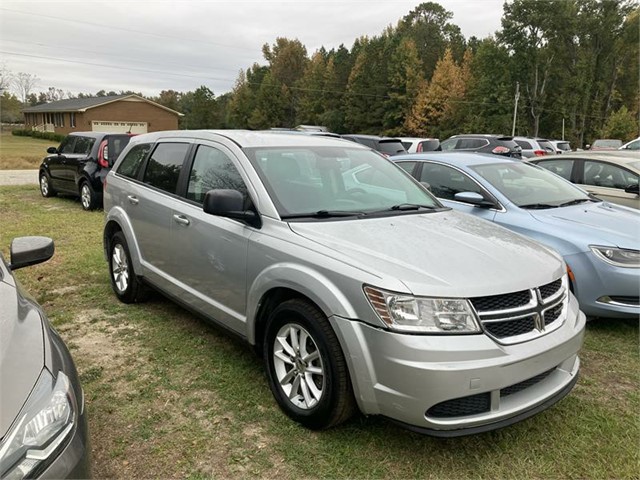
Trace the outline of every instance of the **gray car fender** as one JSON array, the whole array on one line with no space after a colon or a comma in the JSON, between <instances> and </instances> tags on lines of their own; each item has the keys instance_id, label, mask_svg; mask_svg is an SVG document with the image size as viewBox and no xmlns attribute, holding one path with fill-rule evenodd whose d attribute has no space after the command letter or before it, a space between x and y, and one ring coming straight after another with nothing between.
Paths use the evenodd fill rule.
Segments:
<instances>
[{"instance_id":1,"label":"gray car fender","mask_svg":"<svg viewBox=\"0 0 640 480\"><path fill-rule=\"evenodd\" d=\"M105 232L110 222L115 222L120 228L124 234L128 246L133 268L136 275L142 275L143 271L141 261L141 256L136 237L133 230L132 226L126 213L120 206L113 206L106 215L105 228ZM104 238L104 247L106 261L109 261L108 255L106 238Z\"/></svg>"}]
</instances>

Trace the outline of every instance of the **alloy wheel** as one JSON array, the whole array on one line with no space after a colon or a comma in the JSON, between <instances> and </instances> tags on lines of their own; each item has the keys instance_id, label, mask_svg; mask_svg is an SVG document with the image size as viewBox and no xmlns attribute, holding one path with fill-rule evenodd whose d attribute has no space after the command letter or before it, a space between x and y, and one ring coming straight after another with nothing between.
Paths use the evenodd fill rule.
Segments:
<instances>
[{"instance_id":1,"label":"alloy wheel","mask_svg":"<svg viewBox=\"0 0 640 480\"><path fill-rule=\"evenodd\" d=\"M84 183L81 188L81 202L84 209L87 210L90 208L92 199L91 192L89 186L85 183Z\"/></svg>"},{"instance_id":2,"label":"alloy wheel","mask_svg":"<svg viewBox=\"0 0 640 480\"><path fill-rule=\"evenodd\" d=\"M114 282L116 287L120 293L124 293L127 289L129 285L129 267L125 250L121 244L116 244L113 249L111 263L112 261L112 273Z\"/></svg>"},{"instance_id":3,"label":"alloy wheel","mask_svg":"<svg viewBox=\"0 0 640 480\"><path fill-rule=\"evenodd\" d=\"M46 197L49 193L49 187L48 180L45 174L40 177L40 186L42 195Z\"/></svg>"},{"instance_id":4,"label":"alloy wheel","mask_svg":"<svg viewBox=\"0 0 640 480\"><path fill-rule=\"evenodd\" d=\"M307 410L316 406L322 397L325 387L325 374L322 359L316 343L308 331L298 324L288 323L281 327L274 340L273 351L273 361L277 380L284 393L292 404L301 409Z\"/></svg>"}]
</instances>

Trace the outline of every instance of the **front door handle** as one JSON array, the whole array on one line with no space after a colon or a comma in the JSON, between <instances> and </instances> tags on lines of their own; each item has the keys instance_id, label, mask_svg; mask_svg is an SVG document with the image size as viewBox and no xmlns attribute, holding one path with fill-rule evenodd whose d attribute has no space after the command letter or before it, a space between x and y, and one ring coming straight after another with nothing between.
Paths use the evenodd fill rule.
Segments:
<instances>
[{"instance_id":1,"label":"front door handle","mask_svg":"<svg viewBox=\"0 0 640 480\"><path fill-rule=\"evenodd\" d=\"M128 195L127 197L129 201L132 205L136 205L139 203L139 199L136 196L132 195Z\"/></svg>"},{"instance_id":2,"label":"front door handle","mask_svg":"<svg viewBox=\"0 0 640 480\"><path fill-rule=\"evenodd\" d=\"M179 224L184 226L188 226L190 224L190 220L186 217L183 215L173 215L173 218L175 222Z\"/></svg>"}]
</instances>

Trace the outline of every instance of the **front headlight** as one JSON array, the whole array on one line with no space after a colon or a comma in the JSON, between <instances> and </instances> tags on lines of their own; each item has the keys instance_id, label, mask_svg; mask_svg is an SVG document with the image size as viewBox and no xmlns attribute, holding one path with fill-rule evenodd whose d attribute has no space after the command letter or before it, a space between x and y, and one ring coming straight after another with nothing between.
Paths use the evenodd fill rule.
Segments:
<instances>
[{"instance_id":1,"label":"front headlight","mask_svg":"<svg viewBox=\"0 0 640 480\"><path fill-rule=\"evenodd\" d=\"M614 247L596 246L590 246L591 249L597 257L612 265L621 267L636 268L640 268L640 251L627 249L622 249Z\"/></svg>"},{"instance_id":2,"label":"front headlight","mask_svg":"<svg viewBox=\"0 0 640 480\"><path fill-rule=\"evenodd\" d=\"M54 454L69 435L74 426L76 405L75 396L69 380L63 372L59 372L55 385L51 374L45 369L41 374L25 405L20 413L16 422L0 447L0 478L14 480L36 475L47 467L52 459Z\"/></svg>"},{"instance_id":3,"label":"front headlight","mask_svg":"<svg viewBox=\"0 0 640 480\"><path fill-rule=\"evenodd\" d=\"M468 301L464 299L431 298L414 296L383 291L369 286L364 286L364 292L375 311L382 320L390 328L400 332L441 334L479 333L480 328Z\"/></svg>"}]
</instances>

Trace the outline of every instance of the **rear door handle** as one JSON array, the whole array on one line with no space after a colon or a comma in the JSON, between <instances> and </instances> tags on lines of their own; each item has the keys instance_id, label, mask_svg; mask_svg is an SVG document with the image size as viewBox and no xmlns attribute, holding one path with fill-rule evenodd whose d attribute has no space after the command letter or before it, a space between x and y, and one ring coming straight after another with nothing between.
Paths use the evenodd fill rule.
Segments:
<instances>
[{"instance_id":1,"label":"rear door handle","mask_svg":"<svg viewBox=\"0 0 640 480\"><path fill-rule=\"evenodd\" d=\"M129 201L132 205L136 205L139 203L139 199L136 196L132 195L128 195L127 197Z\"/></svg>"},{"instance_id":2,"label":"rear door handle","mask_svg":"<svg viewBox=\"0 0 640 480\"><path fill-rule=\"evenodd\" d=\"M190 223L190 221L186 216L182 215L173 215L173 218L175 222L179 224L184 226L188 226Z\"/></svg>"}]
</instances>

